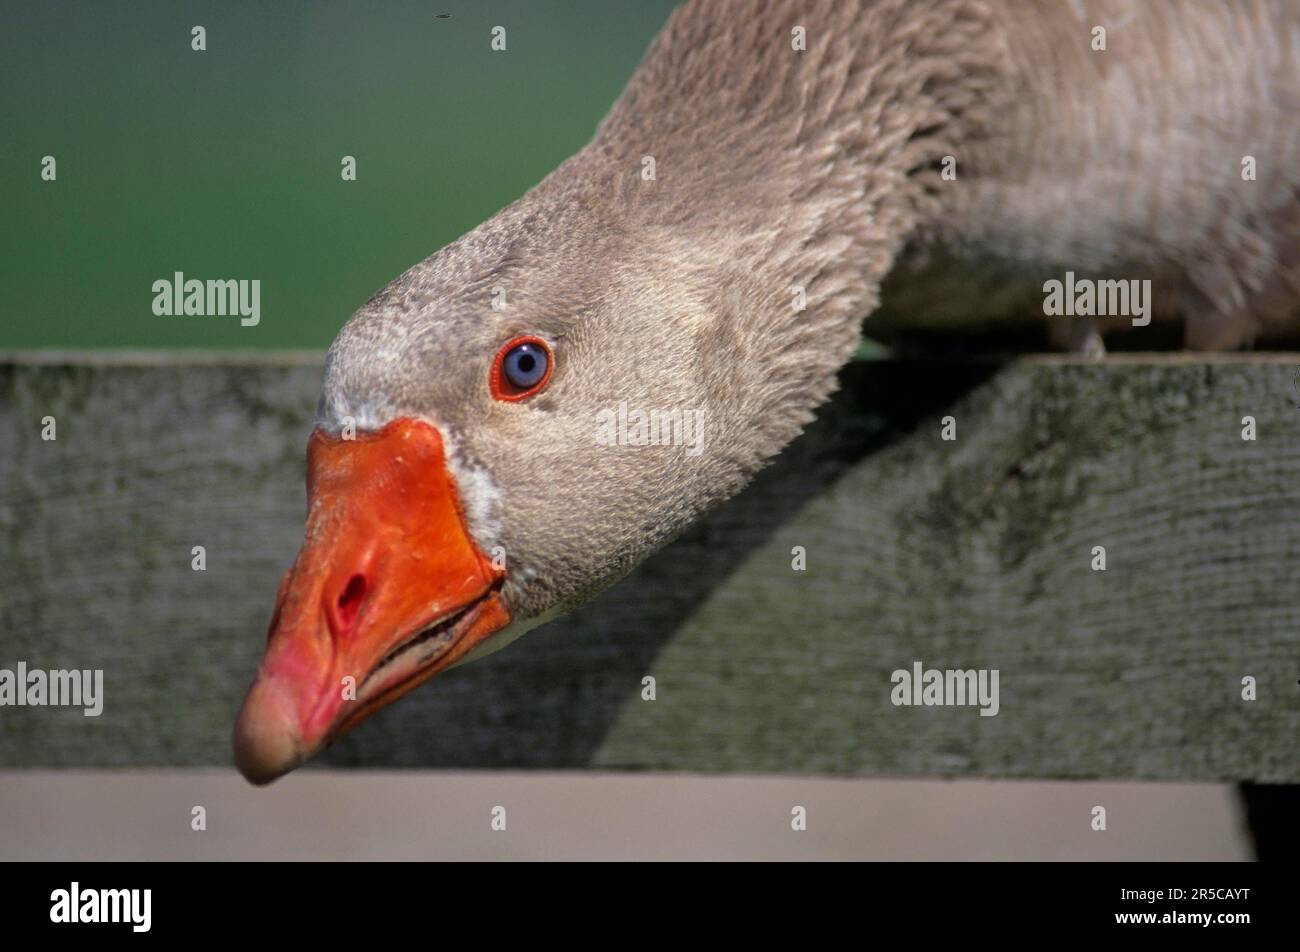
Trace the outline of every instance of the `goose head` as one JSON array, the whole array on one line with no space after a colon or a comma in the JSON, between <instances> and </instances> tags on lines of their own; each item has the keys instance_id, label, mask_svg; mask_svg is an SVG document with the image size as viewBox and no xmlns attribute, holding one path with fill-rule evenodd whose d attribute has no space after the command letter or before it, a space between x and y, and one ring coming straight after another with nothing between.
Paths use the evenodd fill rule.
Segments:
<instances>
[{"instance_id":1,"label":"goose head","mask_svg":"<svg viewBox=\"0 0 1300 952\"><path fill-rule=\"evenodd\" d=\"M803 423L810 408L792 401L818 363L769 353L767 342L739 323L745 308L745 281L717 282L717 262L703 268L672 241L595 216L560 187L545 184L521 202L398 278L352 316L330 349L308 458L306 535L300 554L280 585L263 661L235 728L237 765L250 780L266 783L293 768L333 738L447 667L492 651L612 584L716 501L730 494ZM639 419L653 419L663 427L639 446Z\"/></svg>"},{"instance_id":2,"label":"goose head","mask_svg":"<svg viewBox=\"0 0 1300 952\"><path fill-rule=\"evenodd\" d=\"M265 655L235 727L236 764L254 782L267 782L295 767L337 735L441 671L497 648L609 586L745 482L809 422L858 342L859 323L928 192L912 175L927 168L944 141L926 145L942 111L918 77L918 38L937 34L881 8L864 18L828 2L817 5L828 37L852 31L861 42L818 43L805 57L792 55L788 30L702 1L677 10L592 142L515 204L394 280L351 318L329 350L316 423L308 448L308 516L303 549L280 586ZM933 57L935 71L950 70L953 52L946 41ZM642 440L638 422L657 421L657 437ZM899 90L912 90L913 105L899 110Z\"/></svg>"}]
</instances>

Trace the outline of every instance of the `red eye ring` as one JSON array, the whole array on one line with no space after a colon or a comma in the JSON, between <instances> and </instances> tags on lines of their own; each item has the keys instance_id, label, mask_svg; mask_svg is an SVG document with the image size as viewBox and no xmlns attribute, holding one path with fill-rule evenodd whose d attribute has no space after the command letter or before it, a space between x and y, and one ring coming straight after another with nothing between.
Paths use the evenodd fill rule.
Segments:
<instances>
[{"instance_id":1,"label":"red eye ring","mask_svg":"<svg viewBox=\"0 0 1300 952\"><path fill-rule=\"evenodd\" d=\"M550 345L543 339L534 335L519 335L504 343L494 357L489 377L489 387L493 398L508 402L519 402L537 393L547 385L554 368L554 360ZM544 368L539 379L524 386L511 380L511 370L518 372L518 361L531 357L535 360L539 357L544 360ZM507 358L513 357L517 365L511 369L506 366Z\"/></svg>"}]
</instances>

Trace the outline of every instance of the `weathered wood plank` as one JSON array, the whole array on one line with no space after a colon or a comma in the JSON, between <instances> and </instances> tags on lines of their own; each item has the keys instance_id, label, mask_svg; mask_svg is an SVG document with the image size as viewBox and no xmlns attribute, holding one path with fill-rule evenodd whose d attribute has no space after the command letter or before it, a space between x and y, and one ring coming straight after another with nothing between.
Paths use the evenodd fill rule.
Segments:
<instances>
[{"instance_id":1,"label":"weathered wood plank","mask_svg":"<svg viewBox=\"0 0 1300 952\"><path fill-rule=\"evenodd\" d=\"M886 362L855 365L817 424L745 493L592 604L493 657L445 675L346 737L323 758L336 765L553 766L856 774L1300 780L1300 616L1294 583L1300 558L1300 426L1290 357L1213 359L1126 359L1099 366L1040 360L998 365ZM229 762L229 728L258 656L278 576L296 551L303 514L303 448L320 373L314 361L88 360L56 356L0 362L0 666L104 668L106 705L99 719L68 709L0 707L0 765L203 765ZM1000 714L984 718L973 708L892 706L890 672L919 660L927 666L1000 669ZM1240 700L1240 678L1257 677L1259 700ZM207 572L190 570L191 546L207 547ZM1090 570L1092 546L1107 547L1108 571ZM941 441L939 419L956 416L958 440ZM40 419L57 417L58 441L40 440ZM792 546L807 547L808 571L791 571ZM640 700L642 676L657 677L658 700ZM1241 440L1242 416L1258 420L1259 440Z\"/></svg>"}]
</instances>

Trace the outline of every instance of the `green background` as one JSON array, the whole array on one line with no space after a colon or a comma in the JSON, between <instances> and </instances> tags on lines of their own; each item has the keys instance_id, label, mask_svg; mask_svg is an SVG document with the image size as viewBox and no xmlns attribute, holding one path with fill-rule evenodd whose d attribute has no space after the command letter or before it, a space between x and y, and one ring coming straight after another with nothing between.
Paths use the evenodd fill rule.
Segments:
<instances>
[{"instance_id":1,"label":"green background","mask_svg":"<svg viewBox=\"0 0 1300 952\"><path fill-rule=\"evenodd\" d=\"M3 4L0 43L0 348L325 348L351 312L388 281L516 199L588 140L675 4L674 0L342 3L292 2ZM178 271L199 279L261 279L261 324L242 328L237 317L154 316L152 283ZM507 28L507 51L490 50L492 26ZM191 51L192 26L207 28L207 51ZM341 180L342 156L357 157L357 181ZM57 182L41 181L44 155L57 159Z\"/></svg>"}]
</instances>

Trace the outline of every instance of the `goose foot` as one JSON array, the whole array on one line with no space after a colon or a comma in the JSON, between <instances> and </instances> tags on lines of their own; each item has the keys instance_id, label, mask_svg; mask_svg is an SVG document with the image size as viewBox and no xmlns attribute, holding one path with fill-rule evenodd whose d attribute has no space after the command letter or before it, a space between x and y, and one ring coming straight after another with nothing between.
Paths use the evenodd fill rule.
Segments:
<instances>
[{"instance_id":1,"label":"goose foot","mask_svg":"<svg viewBox=\"0 0 1300 952\"><path fill-rule=\"evenodd\" d=\"M1051 324L1049 335L1053 343L1059 348L1067 352L1081 356L1089 360L1100 361L1106 357L1106 347L1098 327L1094 321L1084 318L1076 318Z\"/></svg>"}]
</instances>

